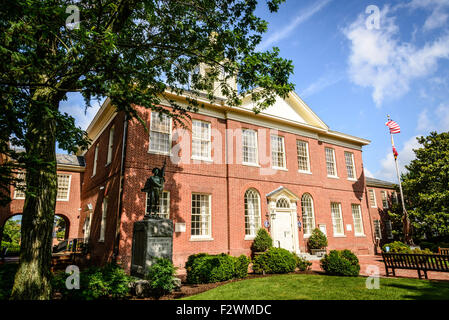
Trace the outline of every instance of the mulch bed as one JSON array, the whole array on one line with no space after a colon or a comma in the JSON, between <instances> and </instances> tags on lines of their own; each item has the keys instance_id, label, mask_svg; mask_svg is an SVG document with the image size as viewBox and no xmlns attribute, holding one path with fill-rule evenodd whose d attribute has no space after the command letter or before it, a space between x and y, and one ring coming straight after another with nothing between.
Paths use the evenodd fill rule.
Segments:
<instances>
[{"instance_id":1,"label":"mulch bed","mask_svg":"<svg viewBox=\"0 0 449 320\"><path fill-rule=\"evenodd\" d=\"M162 297L160 299L150 298L139 299L134 297L130 300L173 300L182 298L198 294L215 288L229 283L241 281L251 279L262 278L266 277L275 276L270 274L263 275L259 274L248 274L247 278L241 279L235 279L222 282L205 284L188 284L183 281L182 284L181 289L170 294ZM288 274L323 274L323 272L308 270L310 271L299 271ZM185 275L180 279L185 280Z\"/></svg>"}]
</instances>

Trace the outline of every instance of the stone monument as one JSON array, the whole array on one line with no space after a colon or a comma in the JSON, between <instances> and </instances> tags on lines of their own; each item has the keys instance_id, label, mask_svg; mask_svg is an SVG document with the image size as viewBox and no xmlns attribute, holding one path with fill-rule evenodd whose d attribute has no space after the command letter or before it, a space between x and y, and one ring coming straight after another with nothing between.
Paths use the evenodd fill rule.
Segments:
<instances>
[{"instance_id":1,"label":"stone monument","mask_svg":"<svg viewBox=\"0 0 449 320\"><path fill-rule=\"evenodd\" d=\"M153 176L149 177L146 182L144 188L140 191L148 193L148 197L150 212L145 214L144 219L134 223L132 248L131 275L143 278L147 273L150 266L159 258L164 258L172 260L173 244L173 223L171 220L162 218L157 215L159 209L160 201L163 190L165 180L164 176L166 163L164 162L163 168L155 168L152 170Z\"/></svg>"}]
</instances>

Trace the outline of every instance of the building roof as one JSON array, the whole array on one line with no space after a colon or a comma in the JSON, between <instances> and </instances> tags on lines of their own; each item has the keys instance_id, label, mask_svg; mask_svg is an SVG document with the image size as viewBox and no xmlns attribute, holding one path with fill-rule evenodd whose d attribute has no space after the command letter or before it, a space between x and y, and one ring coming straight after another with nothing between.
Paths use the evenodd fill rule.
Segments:
<instances>
[{"instance_id":1,"label":"building roof","mask_svg":"<svg viewBox=\"0 0 449 320\"><path fill-rule=\"evenodd\" d=\"M366 182L367 186L378 187L382 187L386 188L395 189L397 185L397 184L391 182L373 178L367 177L366 178Z\"/></svg>"},{"instance_id":2,"label":"building roof","mask_svg":"<svg viewBox=\"0 0 449 320\"><path fill-rule=\"evenodd\" d=\"M85 160L83 156L79 156L66 154L56 154L56 160L58 165L67 165L74 166L85 167Z\"/></svg>"}]
</instances>

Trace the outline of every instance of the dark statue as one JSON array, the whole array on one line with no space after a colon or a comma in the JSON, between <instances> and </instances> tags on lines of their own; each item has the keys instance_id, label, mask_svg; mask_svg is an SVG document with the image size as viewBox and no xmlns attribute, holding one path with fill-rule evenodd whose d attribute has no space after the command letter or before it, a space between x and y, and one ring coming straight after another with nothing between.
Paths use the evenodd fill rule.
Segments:
<instances>
[{"instance_id":1,"label":"dark statue","mask_svg":"<svg viewBox=\"0 0 449 320\"><path fill-rule=\"evenodd\" d=\"M146 217L152 216L152 218L157 217L158 209L164 186L165 178L164 179L165 172L166 160L162 168L153 168L152 173L154 175L148 178L143 189L141 189L142 192L146 192L148 194L148 198L150 210L145 216Z\"/></svg>"}]
</instances>

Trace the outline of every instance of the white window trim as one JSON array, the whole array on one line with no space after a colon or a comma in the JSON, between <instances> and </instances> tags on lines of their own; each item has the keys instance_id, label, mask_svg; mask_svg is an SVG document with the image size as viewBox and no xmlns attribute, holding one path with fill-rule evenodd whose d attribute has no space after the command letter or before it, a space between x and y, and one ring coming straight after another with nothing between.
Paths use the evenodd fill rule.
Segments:
<instances>
[{"instance_id":1,"label":"white window trim","mask_svg":"<svg viewBox=\"0 0 449 320\"><path fill-rule=\"evenodd\" d=\"M348 176L347 180L353 181L357 181L357 176L355 164L354 153L345 151L345 167L346 165L346 154L350 154L351 155L352 167L353 174L354 178L351 178Z\"/></svg>"},{"instance_id":2,"label":"white window trim","mask_svg":"<svg viewBox=\"0 0 449 320\"><path fill-rule=\"evenodd\" d=\"M58 174L58 176L61 175L68 175L69 177L67 193L67 198L65 199L58 199L58 198L57 196L56 201L63 201L68 202L70 198L71 183L72 175L70 174ZM59 185L58 188L59 190Z\"/></svg>"},{"instance_id":3,"label":"white window trim","mask_svg":"<svg viewBox=\"0 0 449 320\"><path fill-rule=\"evenodd\" d=\"M197 119L192 119L192 137L191 141L192 145L192 154L191 159L194 160L204 161L209 162L213 162L212 155L212 138L211 140L212 134L212 126L211 122L201 120ZM208 139L209 143L209 153L207 157L204 157L196 155L193 154L193 138L194 140L193 133L193 123L194 121L206 123L209 125L209 135Z\"/></svg>"},{"instance_id":4,"label":"white window trim","mask_svg":"<svg viewBox=\"0 0 449 320\"><path fill-rule=\"evenodd\" d=\"M360 219L360 224L362 231L361 233L357 232L356 231L355 224L354 213L352 212L353 220L354 230L354 235L357 237L362 237L366 236L364 230L363 220L362 209L360 204L351 204L351 212L352 210L352 206L355 205L357 205L359 209Z\"/></svg>"},{"instance_id":5,"label":"white window trim","mask_svg":"<svg viewBox=\"0 0 449 320\"><path fill-rule=\"evenodd\" d=\"M285 137L280 135L270 135L270 143L271 159L271 163L273 163L273 155L272 142L271 137L278 137L282 139L283 153L283 162L284 166L282 167L280 167L272 165L272 169L284 171L288 171L286 161L286 156L285 141Z\"/></svg>"},{"instance_id":6,"label":"white window trim","mask_svg":"<svg viewBox=\"0 0 449 320\"><path fill-rule=\"evenodd\" d=\"M246 234L246 225L245 228L245 235L244 240L254 240L257 235L257 230L262 227L262 223L261 203L261 197L258 191L253 188L249 188L246 192L245 190L244 199L245 202L246 193L250 190L251 190L257 194L258 198L258 219L257 224L258 228L256 228L255 233L254 235L250 235ZM244 213L245 221L245 225L246 223L246 218L247 214L246 209Z\"/></svg>"},{"instance_id":7,"label":"white window trim","mask_svg":"<svg viewBox=\"0 0 449 320\"><path fill-rule=\"evenodd\" d=\"M325 147L325 156L326 170L327 172L327 164L326 153L326 149L332 150L333 161L333 165L335 173L335 175L331 175L327 174L327 177L330 178L334 178L339 179L338 174L336 161L335 150L332 148Z\"/></svg>"},{"instance_id":8,"label":"white window trim","mask_svg":"<svg viewBox=\"0 0 449 320\"><path fill-rule=\"evenodd\" d=\"M242 130L242 164L248 166L261 167L259 164L259 158L258 151L259 153L258 142L258 134L257 130L256 130L244 128ZM243 150L244 148L243 141L243 137L244 131L251 131L255 133L255 140L256 158L256 162L245 162L244 159L244 154Z\"/></svg>"},{"instance_id":9,"label":"white window trim","mask_svg":"<svg viewBox=\"0 0 449 320\"><path fill-rule=\"evenodd\" d=\"M373 208L377 208L377 201L375 193L375 189L368 189L368 200L370 204L370 207ZM371 204L370 193L370 191L372 191L373 197L373 199L374 205Z\"/></svg>"},{"instance_id":10,"label":"white window trim","mask_svg":"<svg viewBox=\"0 0 449 320\"><path fill-rule=\"evenodd\" d=\"M381 197L383 209L389 209L388 199L388 195L387 191L383 190L381 190ZM385 194L385 205L384 203L384 199L383 197Z\"/></svg>"},{"instance_id":11,"label":"white window trim","mask_svg":"<svg viewBox=\"0 0 449 320\"><path fill-rule=\"evenodd\" d=\"M196 192L192 192L190 197L194 194L207 196L209 201L209 215L208 234L206 235L192 235L192 227L190 227L190 241L210 241L214 240L212 237L212 207L211 209L212 202L212 198L211 194ZM190 207L191 205L190 220L191 218L190 224L192 224L192 199L191 197L190 200Z\"/></svg>"},{"instance_id":12,"label":"white window trim","mask_svg":"<svg viewBox=\"0 0 449 320\"><path fill-rule=\"evenodd\" d=\"M334 215L332 211L332 202L331 205L331 216L333 227L333 236L336 237L346 237L345 232L343 217L341 203L335 202L335 204L338 204L341 223L341 225L342 233L336 233L335 228Z\"/></svg>"},{"instance_id":13,"label":"white window trim","mask_svg":"<svg viewBox=\"0 0 449 320\"><path fill-rule=\"evenodd\" d=\"M149 140L148 153L152 154L161 155L167 155L171 156L172 154L172 129L173 131L172 124L172 119L170 116L169 121L170 121L169 126L170 131L169 134L169 150L168 152L164 152L159 150L152 150L151 147L151 143ZM152 122L150 119L150 130L149 139L150 141L151 131ZM156 112L154 112L158 114L160 113ZM152 117L152 113L153 113L152 111L151 115Z\"/></svg>"},{"instance_id":14,"label":"white window trim","mask_svg":"<svg viewBox=\"0 0 449 320\"><path fill-rule=\"evenodd\" d=\"M170 211L170 192L166 190L163 190L163 192L167 193L168 209L168 219L170 219L171 212ZM151 213L147 212L148 194L149 193L145 193L146 197L145 198L145 214L149 214ZM158 214L160 217L161 213L161 212L159 212ZM161 206L159 204L159 206L161 210Z\"/></svg>"},{"instance_id":15,"label":"white window trim","mask_svg":"<svg viewBox=\"0 0 449 320\"><path fill-rule=\"evenodd\" d=\"M102 203L102 211L100 229L100 233L98 242L104 242L105 240L106 228L107 218L108 202L108 198L106 197L104 197ZM106 205L106 210L105 208Z\"/></svg>"},{"instance_id":16,"label":"white window trim","mask_svg":"<svg viewBox=\"0 0 449 320\"><path fill-rule=\"evenodd\" d=\"M385 223L385 231L387 236L387 240L388 238L389 240L394 239L392 223L391 220L386 220ZM389 229L388 230L387 225L389 225Z\"/></svg>"},{"instance_id":17,"label":"white window trim","mask_svg":"<svg viewBox=\"0 0 449 320\"><path fill-rule=\"evenodd\" d=\"M25 190L17 190L17 186L15 184L14 186L14 190L13 199L22 200L24 200L26 196ZM26 173L24 172L20 172L19 171L18 176L23 174L23 180L24 178L23 184L26 189ZM25 195L23 196L17 196L17 191L19 191Z\"/></svg>"},{"instance_id":18,"label":"white window trim","mask_svg":"<svg viewBox=\"0 0 449 320\"><path fill-rule=\"evenodd\" d=\"M304 233L303 236L305 238L309 238L312 234L314 229L316 228L315 213L314 208L314 204L313 197L308 193L307 193L309 196L311 200L311 204L312 214L313 225L311 229L312 231L311 233ZM304 225L304 216L303 212L302 197L300 201L301 203L301 217L303 225L302 226L303 230L305 230ZM304 196L306 193L301 196L304 197Z\"/></svg>"},{"instance_id":19,"label":"white window trim","mask_svg":"<svg viewBox=\"0 0 449 320\"><path fill-rule=\"evenodd\" d=\"M92 174L91 178L92 176L93 178L96 174L97 168L98 156L99 144L97 143L94 150L94 160Z\"/></svg>"},{"instance_id":20,"label":"white window trim","mask_svg":"<svg viewBox=\"0 0 449 320\"><path fill-rule=\"evenodd\" d=\"M311 169L310 157L309 148L309 143L307 141L301 140L297 140L297 144L298 142L299 141L304 142L306 144L307 160L308 170L304 170L298 169L298 172L306 174L312 174ZM298 160L298 167L299 165L299 158Z\"/></svg>"},{"instance_id":21,"label":"white window trim","mask_svg":"<svg viewBox=\"0 0 449 320\"><path fill-rule=\"evenodd\" d=\"M108 166L112 161L113 148L113 144L115 132L115 127L114 125L110 128L109 132L108 149L107 158L107 162L105 166Z\"/></svg>"}]
</instances>

